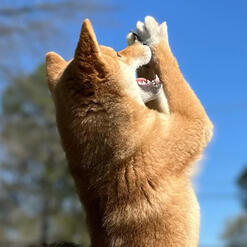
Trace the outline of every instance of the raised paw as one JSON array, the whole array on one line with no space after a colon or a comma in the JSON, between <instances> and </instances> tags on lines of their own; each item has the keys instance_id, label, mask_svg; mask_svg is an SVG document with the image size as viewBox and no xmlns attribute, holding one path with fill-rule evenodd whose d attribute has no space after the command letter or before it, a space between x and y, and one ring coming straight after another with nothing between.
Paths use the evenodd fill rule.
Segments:
<instances>
[{"instance_id":1,"label":"raised paw","mask_svg":"<svg viewBox=\"0 0 247 247\"><path fill-rule=\"evenodd\" d=\"M137 35L138 37L142 43L147 45L152 46L156 44L161 42L162 40L167 41L168 41L167 27L166 22L164 22L161 24L157 23L157 22L153 17L149 16L148 15L145 19L144 23L140 21L137 22L136 27Z\"/></svg>"}]
</instances>

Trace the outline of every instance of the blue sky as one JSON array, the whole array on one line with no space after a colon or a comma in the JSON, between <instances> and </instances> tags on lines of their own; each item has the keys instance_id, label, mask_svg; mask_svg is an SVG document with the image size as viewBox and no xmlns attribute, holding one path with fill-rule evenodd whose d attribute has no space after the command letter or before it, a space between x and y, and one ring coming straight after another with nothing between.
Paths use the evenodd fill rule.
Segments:
<instances>
[{"instance_id":1,"label":"blue sky","mask_svg":"<svg viewBox=\"0 0 247 247\"><path fill-rule=\"evenodd\" d=\"M242 211L238 199L233 195L238 191L235 182L237 177L247 162L247 98L246 94L247 90L247 0L241 0L165 0L161 1L155 0L130 1L118 0L101 0L118 6L115 11L104 14L93 14L77 17L71 24L65 23L63 28L67 34L66 48L60 44L49 44L49 49L57 52L68 59L73 56L73 52L75 48L83 18L89 17L93 23L98 40L102 44L110 46L117 50L123 49L126 45L125 37L129 30L135 28L136 20L143 20L146 15L153 15L159 22L167 21L170 44L184 75L204 105L215 126L215 134L212 142L205 153L200 176L196 178L198 197L200 202L202 219L200 244L216 244L220 247L222 242L220 235L226 223L226 219L237 215ZM38 57L36 62L25 61L27 68L32 69L39 63L44 62L44 57Z\"/></svg>"}]
</instances>

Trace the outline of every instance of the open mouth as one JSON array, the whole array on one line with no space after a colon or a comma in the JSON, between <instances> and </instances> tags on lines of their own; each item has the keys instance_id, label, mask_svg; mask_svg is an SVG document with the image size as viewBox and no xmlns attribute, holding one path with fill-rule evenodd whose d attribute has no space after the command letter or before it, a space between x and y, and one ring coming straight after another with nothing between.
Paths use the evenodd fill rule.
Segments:
<instances>
[{"instance_id":1,"label":"open mouth","mask_svg":"<svg viewBox=\"0 0 247 247\"><path fill-rule=\"evenodd\" d=\"M150 76L150 73L138 73L140 77L137 77L136 80L137 84L139 87L139 92L142 99L145 104L158 98L160 94L163 90L162 83L157 75L153 73ZM146 77L147 75L147 79Z\"/></svg>"},{"instance_id":2,"label":"open mouth","mask_svg":"<svg viewBox=\"0 0 247 247\"><path fill-rule=\"evenodd\" d=\"M151 80L149 80L143 77L140 77L136 78L136 81L139 87L143 90L147 92L152 92L150 93L156 94L158 93L161 87L161 85L162 85L160 80L158 76L156 75L155 79Z\"/></svg>"},{"instance_id":3,"label":"open mouth","mask_svg":"<svg viewBox=\"0 0 247 247\"><path fill-rule=\"evenodd\" d=\"M149 101L153 100L158 97L158 94L162 91L162 84L157 74L155 74L153 70L148 64L150 60L146 63L142 63L136 70L136 77L136 81L139 87L141 96L144 102L145 103ZM131 31L134 36L135 41L133 42L140 42L144 45L145 45L141 40L137 34L135 32Z\"/></svg>"}]
</instances>

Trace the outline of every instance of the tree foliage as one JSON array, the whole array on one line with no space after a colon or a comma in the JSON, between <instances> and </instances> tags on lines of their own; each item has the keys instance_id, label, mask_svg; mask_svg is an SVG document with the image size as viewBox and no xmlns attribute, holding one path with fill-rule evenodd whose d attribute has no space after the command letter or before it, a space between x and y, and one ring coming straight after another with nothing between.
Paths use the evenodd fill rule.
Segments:
<instances>
[{"instance_id":1,"label":"tree foliage","mask_svg":"<svg viewBox=\"0 0 247 247\"><path fill-rule=\"evenodd\" d=\"M245 168L240 175L237 181L238 185L240 189L240 196L242 197L240 197L242 205L246 212L247 212L247 167L245 167Z\"/></svg>"},{"instance_id":2,"label":"tree foliage","mask_svg":"<svg viewBox=\"0 0 247 247\"><path fill-rule=\"evenodd\" d=\"M3 113L3 124L1 127L1 142L5 150L0 168L0 218L1 222L0 239L5 240L15 240L48 242L58 240L74 241L88 244L88 238L81 208L76 193L75 188L65 161L64 153L61 147L55 123L55 115L52 101L45 80L45 71L44 66L40 66L34 73L29 76L24 76L15 78L10 86L6 88L2 97Z\"/></svg>"},{"instance_id":3,"label":"tree foliage","mask_svg":"<svg viewBox=\"0 0 247 247\"><path fill-rule=\"evenodd\" d=\"M247 215L245 212L234 219L231 220L227 222L227 226L226 228L223 236L227 242L227 247L246 247L247 241Z\"/></svg>"},{"instance_id":4,"label":"tree foliage","mask_svg":"<svg viewBox=\"0 0 247 247\"><path fill-rule=\"evenodd\" d=\"M226 241L227 245L227 247L246 247L247 245L247 167L245 167L245 168L238 177L237 182L239 188L240 194L240 201L242 205L243 209L243 211L240 215L235 218L228 221L224 230L223 237Z\"/></svg>"}]
</instances>

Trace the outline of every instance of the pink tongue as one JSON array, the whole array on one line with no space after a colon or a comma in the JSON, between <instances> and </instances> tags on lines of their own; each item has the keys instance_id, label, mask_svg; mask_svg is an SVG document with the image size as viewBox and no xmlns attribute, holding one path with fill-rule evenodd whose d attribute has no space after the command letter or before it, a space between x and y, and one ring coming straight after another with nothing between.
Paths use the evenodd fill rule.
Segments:
<instances>
[{"instance_id":1,"label":"pink tongue","mask_svg":"<svg viewBox=\"0 0 247 247\"><path fill-rule=\"evenodd\" d=\"M136 78L136 81L139 82L146 81L146 78Z\"/></svg>"}]
</instances>

